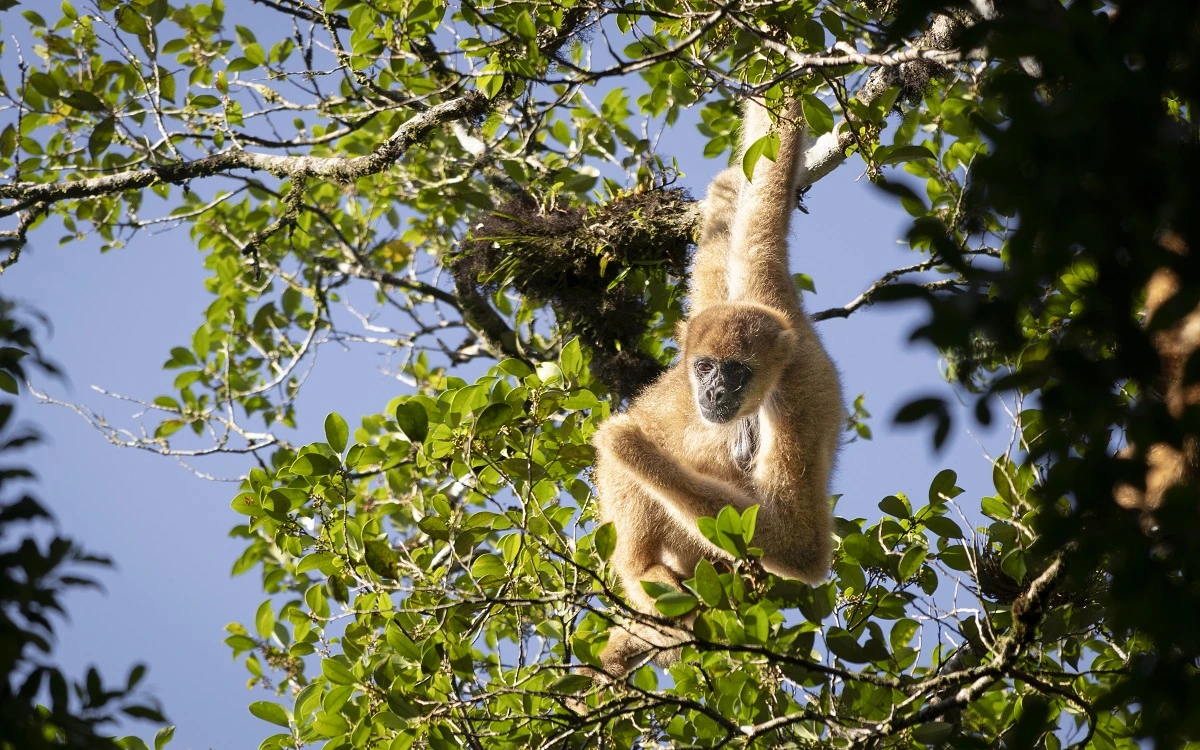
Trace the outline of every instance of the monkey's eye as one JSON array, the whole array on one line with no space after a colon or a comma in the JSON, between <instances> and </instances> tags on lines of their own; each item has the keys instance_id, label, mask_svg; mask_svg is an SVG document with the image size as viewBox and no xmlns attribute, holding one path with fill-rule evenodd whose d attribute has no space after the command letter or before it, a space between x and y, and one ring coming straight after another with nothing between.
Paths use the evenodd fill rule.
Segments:
<instances>
[{"instance_id":1,"label":"monkey's eye","mask_svg":"<svg viewBox=\"0 0 1200 750\"><path fill-rule=\"evenodd\" d=\"M709 360L697 360L694 365L694 368L697 374L702 377L706 377L712 374L716 368L715 363Z\"/></svg>"},{"instance_id":2,"label":"monkey's eye","mask_svg":"<svg viewBox=\"0 0 1200 750\"><path fill-rule=\"evenodd\" d=\"M748 366L739 362L729 362L724 367L724 374L729 383L735 387L739 388L747 383L751 378L753 374L753 370Z\"/></svg>"}]
</instances>

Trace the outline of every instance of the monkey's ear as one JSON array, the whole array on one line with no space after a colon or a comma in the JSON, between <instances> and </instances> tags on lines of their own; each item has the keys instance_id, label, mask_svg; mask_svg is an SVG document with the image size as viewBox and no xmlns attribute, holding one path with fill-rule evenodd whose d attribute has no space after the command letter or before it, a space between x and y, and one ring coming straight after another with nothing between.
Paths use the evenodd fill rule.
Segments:
<instances>
[{"instance_id":1,"label":"monkey's ear","mask_svg":"<svg viewBox=\"0 0 1200 750\"><path fill-rule=\"evenodd\" d=\"M775 343L778 351L789 356L794 353L799 345L799 339L796 333L793 329L784 329L778 336ZM779 359L785 359L782 355Z\"/></svg>"}]
</instances>

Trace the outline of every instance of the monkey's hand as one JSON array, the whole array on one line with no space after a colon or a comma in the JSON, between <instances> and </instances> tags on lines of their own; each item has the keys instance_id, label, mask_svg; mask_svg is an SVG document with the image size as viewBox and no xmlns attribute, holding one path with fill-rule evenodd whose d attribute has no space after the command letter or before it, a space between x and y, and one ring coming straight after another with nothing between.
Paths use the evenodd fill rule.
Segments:
<instances>
[{"instance_id":1,"label":"monkey's hand","mask_svg":"<svg viewBox=\"0 0 1200 750\"><path fill-rule=\"evenodd\" d=\"M616 461L640 480L651 486L659 486L665 483L677 484L679 474L685 470L664 451L662 447L650 438L636 421L622 413L606 421L593 439L594 444L603 459Z\"/></svg>"},{"instance_id":2,"label":"monkey's hand","mask_svg":"<svg viewBox=\"0 0 1200 750\"><path fill-rule=\"evenodd\" d=\"M739 488L689 468L679 462L647 435L643 429L631 418L621 415L605 423L595 442L603 460L617 463L634 478L655 494L666 500L668 507L682 514L690 531L696 517L717 515L725 505L731 505L740 511L757 501Z\"/></svg>"}]
</instances>

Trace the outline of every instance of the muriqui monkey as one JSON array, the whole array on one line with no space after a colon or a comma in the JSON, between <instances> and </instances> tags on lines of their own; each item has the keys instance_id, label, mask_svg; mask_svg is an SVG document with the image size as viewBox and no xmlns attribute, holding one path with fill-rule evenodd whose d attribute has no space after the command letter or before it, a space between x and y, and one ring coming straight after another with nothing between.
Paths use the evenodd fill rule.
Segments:
<instances>
[{"instance_id":1,"label":"muriqui monkey","mask_svg":"<svg viewBox=\"0 0 1200 750\"><path fill-rule=\"evenodd\" d=\"M736 167L721 173L710 187L698 243L688 318L678 331L681 353L677 363L633 401L627 411L605 422L594 437L600 521L613 521L618 535L612 562L628 600L643 613L655 614L654 602L640 581L660 582L680 589L701 557L715 560L729 557L699 533L697 518L717 515L727 504L739 511L760 504L754 544L763 550L763 567L779 575L816 583L827 575L831 554L831 517L828 488L844 418L838 375L804 312L788 266L788 233L796 201L796 167L803 139L796 107L780 121L777 160L759 159L749 184ZM670 640L636 626L633 631L614 628L601 658L608 675L621 676L648 651L658 652L660 662L671 659ZM749 102L743 125L742 149L771 131L770 116L762 106Z\"/></svg>"}]
</instances>

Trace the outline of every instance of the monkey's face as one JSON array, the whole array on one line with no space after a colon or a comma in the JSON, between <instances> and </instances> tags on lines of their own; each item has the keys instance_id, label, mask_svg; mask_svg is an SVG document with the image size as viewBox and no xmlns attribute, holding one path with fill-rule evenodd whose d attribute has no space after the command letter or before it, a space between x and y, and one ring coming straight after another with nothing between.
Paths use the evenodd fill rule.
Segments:
<instances>
[{"instance_id":1,"label":"monkey's face","mask_svg":"<svg viewBox=\"0 0 1200 750\"><path fill-rule=\"evenodd\" d=\"M725 424L757 411L776 384L783 365L790 356L791 332L778 314L762 306L737 303L727 303L709 307L687 323L681 332L684 354L683 365L687 370L698 411L705 421L716 424Z\"/></svg>"},{"instance_id":2,"label":"monkey's face","mask_svg":"<svg viewBox=\"0 0 1200 750\"><path fill-rule=\"evenodd\" d=\"M691 365L694 390L699 411L703 418L710 422L720 424L730 422L738 416L747 394L747 387L753 379L754 371L747 364L734 360L719 360L707 357L696 357Z\"/></svg>"}]
</instances>

